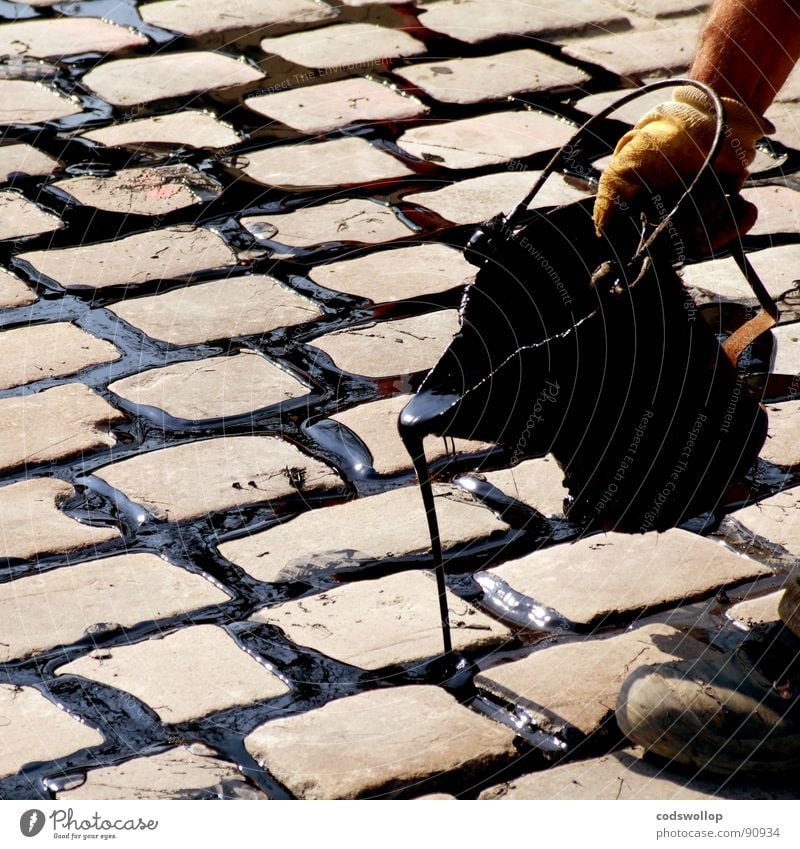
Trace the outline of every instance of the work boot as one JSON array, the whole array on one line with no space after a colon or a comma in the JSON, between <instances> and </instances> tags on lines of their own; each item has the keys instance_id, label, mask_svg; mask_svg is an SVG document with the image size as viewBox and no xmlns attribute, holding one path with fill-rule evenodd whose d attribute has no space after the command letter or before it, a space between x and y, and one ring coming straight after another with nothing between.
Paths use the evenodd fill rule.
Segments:
<instances>
[{"instance_id":1,"label":"work boot","mask_svg":"<svg viewBox=\"0 0 800 849\"><path fill-rule=\"evenodd\" d=\"M744 641L735 651L723 653L709 649L699 660L673 662L640 668L625 681L617 704L616 717L621 730L633 742L674 763L719 776L796 776L800 765L800 579L794 579L785 592L779 608L782 622Z\"/></svg>"}]
</instances>

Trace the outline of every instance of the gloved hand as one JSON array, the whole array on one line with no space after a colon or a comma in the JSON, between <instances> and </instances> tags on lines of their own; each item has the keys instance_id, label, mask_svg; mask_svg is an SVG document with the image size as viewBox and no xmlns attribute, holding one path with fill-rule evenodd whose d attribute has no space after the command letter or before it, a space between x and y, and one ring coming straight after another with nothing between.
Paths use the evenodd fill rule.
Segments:
<instances>
[{"instance_id":1,"label":"gloved hand","mask_svg":"<svg viewBox=\"0 0 800 849\"><path fill-rule=\"evenodd\" d=\"M619 140L610 163L601 176L594 209L594 222L599 236L611 226L617 211L634 211L644 206L653 195L662 195L669 200L663 207L665 214L700 170L713 142L716 120L712 102L702 91L691 86L676 88L671 102L662 103L642 118L635 127ZM706 250L719 247L754 225L756 216L756 208L737 195L755 155L755 141L775 129L767 119L755 115L743 104L731 98L722 98L726 108L727 133L713 167L714 173L700 186L686 206L693 211L689 216L683 216L682 231L691 248L703 243Z\"/></svg>"}]
</instances>

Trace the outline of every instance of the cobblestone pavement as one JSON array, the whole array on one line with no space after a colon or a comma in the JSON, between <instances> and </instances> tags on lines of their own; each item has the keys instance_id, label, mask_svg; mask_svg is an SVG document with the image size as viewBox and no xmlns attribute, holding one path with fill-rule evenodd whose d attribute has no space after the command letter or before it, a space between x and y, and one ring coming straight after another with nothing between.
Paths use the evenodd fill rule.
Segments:
<instances>
[{"instance_id":1,"label":"cobblestone pavement","mask_svg":"<svg viewBox=\"0 0 800 849\"><path fill-rule=\"evenodd\" d=\"M459 252L475 224L519 200L556 147L622 88L686 69L705 5L688 0L574 0L564 3L458 0L409 3L297 0L33 1L0 3L0 122L0 307L0 471L0 798L336 798L457 794L465 798L796 798L798 788L714 782L656 767L619 739L612 712L620 682L637 666L732 645L755 623L775 620L777 592L800 558L800 404L792 378L769 384L770 438L750 479L751 489L720 522L637 536L597 535L579 539L560 516L564 494L559 468L550 457L513 467L486 444L428 445L435 467L456 649L470 664L455 683L442 670L435 589L427 568L428 539L418 490L396 430L397 413L457 329L460 288L475 272ZM797 187L800 76L795 75L770 111L778 139L761 151L748 194L762 214L745 246L784 311L774 338L775 372L800 373L795 263L800 259ZM498 620L490 594L501 582L583 626L583 636L550 636ZM729 258L688 266L684 278L700 303L754 304ZM589 195L593 166L609 152L599 141L570 176L552 176L536 204L553 205ZM611 141L645 108L635 103L603 129ZM553 518L543 526L532 507Z\"/></svg>"}]
</instances>

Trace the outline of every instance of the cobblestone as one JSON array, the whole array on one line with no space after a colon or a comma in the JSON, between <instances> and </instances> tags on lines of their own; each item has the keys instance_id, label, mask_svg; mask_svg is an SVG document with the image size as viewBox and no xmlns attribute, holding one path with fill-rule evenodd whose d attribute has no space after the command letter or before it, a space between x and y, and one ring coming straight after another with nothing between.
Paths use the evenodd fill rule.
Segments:
<instances>
[{"instance_id":1,"label":"cobblestone","mask_svg":"<svg viewBox=\"0 0 800 849\"><path fill-rule=\"evenodd\" d=\"M501 164L559 147L570 139L576 128L547 114L535 112L521 111L493 113L442 124L424 125L407 131L398 138L397 144L403 150L417 158L438 163L452 169L465 169Z\"/></svg>"},{"instance_id":2,"label":"cobblestone","mask_svg":"<svg viewBox=\"0 0 800 849\"><path fill-rule=\"evenodd\" d=\"M779 326L773 329L772 333L775 345L772 369L775 373L794 374L800 374L800 336L799 329L795 324L786 326ZM798 388L800 388L800 378L798 378Z\"/></svg>"},{"instance_id":3,"label":"cobblestone","mask_svg":"<svg viewBox=\"0 0 800 849\"><path fill-rule=\"evenodd\" d=\"M800 429L800 402L795 401L770 405L767 407L769 419L769 427L767 440L759 456L763 459L780 466L791 467L800 464L800 441L797 436Z\"/></svg>"},{"instance_id":4,"label":"cobblestone","mask_svg":"<svg viewBox=\"0 0 800 849\"><path fill-rule=\"evenodd\" d=\"M545 728L557 733L567 724L587 736L597 733L612 716L620 688L624 680L638 668L675 659L692 659L712 650L695 640L666 625L650 625L606 639L589 639L549 647L535 652L527 657L489 669L475 677L476 686L505 700L528 709Z\"/></svg>"},{"instance_id":5,"label":"cobblestone","mask_svg":"<svg viewBox=\"0 0 800 849\"><path fill-rule=\"evenodd\" d=\"M117 240L68 248L38 251L20 254L17 259L28 263L38 272L50 278L65 288L88 288L101 289L112 286L141 284L156 280L189 277L201 270L209 270L236 264L237 257L219 236L203 228L189 226L152 230Z\"/></svg>"},{"instance_id":6,"label":"cobblestone","mask_svg":"<svg viewBox=\"0 0 800 849\"><path fill-rule=\"evenodd\" d=\"M383 791L415 786L427 779L450 777L454 774L467 780L479 771L489 771L512 759L515 753L512 731L463 707L450 695L433 686L407 686L384 690L375 690L331 702L323 707L293 717L271 721L252 732L245 740L246 747L256 759L296 796L306 799L348 799L379 795Z\"/></svg>"},{"instance_id":7,"label":"cobblestone","mask_svg":"<svg viewBox=\"0 0 800 849\"><path fill-rule=\"evenodd\" d=\"M96 746L103 742L103 737L95 730L82 723L49 701L34 688L28 686L18 687L0 683L0 714L4 718L3 745L0 749L0 779L13 774L27 763L51 760L68 755L87 747Z\"/></svg>"},{"instance_id":8,"label":"cobblestone","mask_svg":"<svg viewBox=\"0 0 800 849\"><path fill-rule=\"evenodd\" d=\"M261 581L279 583L337 570L356 568L388 558L418 557L427 554L430 544L424 511L417 487L412 486L305 513L283 524L220 545L220 553ZM443 550L450 555L455 547L466 549L491 537L500 537L509 530L508 525L488 510L476 504L450 498L452 491L445 487L436 489L435 496ZM391 522L386 521L387 516L393 517Z\"/></svg>"},{"instance_id":9,"label":"cobblestone","mask_svg":"<svg viewBox=\"0 0 800 849\"><path fill-rule=\"evenodd\" d=\"M603 32L628 26L628 19L609 3L589 0L575 0L567 6L545 6L531 2L515 3L514 14L510 16L507 9L489 0L426 0L417 4L424 9L419 20L423 26L461 41L474 44L502 36L536 35L541 37L574 32Z\"/></svg>"},{"instance_id":10,"label":"cobblestone","mask_svg":"<svg viewBox=\"0 0 800 849\"><path fill-rule=\"evenodd\" d=\"M200 0L162 0L158 2L146 3L139 8L144 21L160 27L185 34L194 39L219 46L227 46L233 41L244 36L257 43L258 37L277 31L293 29L303 25L336 19L335 9L311 0L273 0L268 4L255 0L224 0L210 4Z\"/></svg>"},{"instance_id":11,"label":"cobblestone","mask_svg":"<svg viewBox=\"0 0 800 849\"><path fill-rule=\"evenodd\" d=\"M796 233L800 227L800 201L793 190L780 186L764 186L754 188L744 189L741 194L745 199L756 205L758 209L758 218L754 227L749 231L749 235L770 235L776 233Z\"/></svg>"},{"instance_id":12,"label":"cobblestone","mask_svg":"<svg viewBox=\"0 0 800 849\"><path fill-rule=\"evenodd\" d=\"M194 344L211 340L263 334L281 327L312 321L322 314L317 305L286 287L268 275L251 275L212 281L158 295L143 297L117 303L109 308L121 318L144 331L149 336L178 345ZM191 265L191 256L186 256L186 262Z\"/></svg>"},{"instance_id":13,"label":"cobblestone","mask_svg":"<svg viewBox=\"0 0 800 849\"><path fill-rule=\"evenodd\" d=\"M361 581L307 598L286 603L260 611L252 617L256 621L277 626L296 644L306 646L348 664L370 670L401 664L415 664L440 654L442 650L441 621L435 583L430 576L417 572L406 572L374 580ZM495 648L512 638L509 630L476 610L473 606L448 592L447 599L452 625L453 648L457 651L474 651ZM341 620L349 622L347 630L338 627Z\"/></svg>"},{"instance_id":14,"label":"cobblestone","mask_svg":"<svg viewBox=\"0 0 800 849\"><path fill-rule=\"evenodd\" d=\"M416 245L373 253L354 259L348 259L317 266L309 272L309 277L321 286L380 303L427 296L446 291L470 282L475 277L476 269L464 259L463 254L449 246L437 243L424 243Z\"/></svg>"},{"instance_id":15,"label":"cobblestone","mask_svg":"<svg viewBox=\"0 0 800 849\"><path fill-rule=\"evenodd\" d=\"M564 511L563 503L569 492L563 484L563 473L553 457L548 457L526 461L511 469L496 471L483 475L487 481L501 490L507 495L520 501L546 515L562 516Z\"/></svg>"},{"instance_id":16,"label":"cobblestone","mask_svg":"<svg viewBox=\"0 0 800 849\"><path fill-rule=\"evenodd\" d=\"M187 52L118 60L104 63L89 72L83 79L84 84L114 106L133 106L143 103L164 99L190 96L213 90L232 89L243 87L262 79L264 75L254 67L224 55L208 52Z\"/></svg>"},{"instance_id":17,"label":"cobblestone","mask_svg":"<svg viewBox=\"0 0 800 849\"><path fill-rule=\"evenodd\" d=\"M302 208L289 213L261 216L246 216L241 219L243 226L259 238L270 239L292 247L306 247L327 242L349 241L367 243L385 242L413 235L411 229L399 219L388 205L380 205L368 200L337 200L330 203Z\"/></svg>"},{"instance_id":18,"label":"cobblestone","mask_svg":"<svg viewBox=\"0 0 800 849\"><path fill-rule=\"evenodd\" d=\"M585 538L571 545L551 547L492 569L491 573L521 593L557 610L573 622L596 625L609 618L705 597L726 586L772 574L770 570L756 562L737 555L725 547L681 530L673 529L660 534L652 533L642 535L610 534Z\"/></svg>"},{"instance_id":19,"label":"cobblestone","mask_svg":"<svg viewBox=\"0 0 800 849\"><path fill-rule=\"evenodd\" d=\"M331 416L331 420L337 422L352 431L367 448L372 458L372 467L378 474L392 475L411 470L411 461L398 432L397 425L401 411L410 400L410 396L401 395L364 404ZM432 437L425 441L426 454L429 464L454 455L462 455L492 449L494 445L487 443L458 439L447 442L443 439ZM358 471L362 470L361 461L357 455L350 458Z\"/></svg>"},{"instance_id":20,"label":"cobblestone","mask_svg":"<svg viewBox=\"0 0 800 849\"><path fill-rule=\"evenodd\" d=\"M111 343L95 338L69 322L57 322L6 330L0 333L0 360L5 364L0 377L0 390L11 388L49 377L70 375L89 366L116 361L121 355Z\"/></svg>"},{"instance_id":21,"label":"cobblestone","mask_svg":"<svg viewBox=\"0 0 800 849\"><path fill-rule=\"evenodd\" d=\"M59 167L58 161L45 153L26 143L3 145L0 149L0 183L8 180L12 174L25 174L31 176L44 176L49 174Z\"/></svg>"},{"instance_id":22,"label":"cobblestone","mask_svg":"<svg viewBox=\"0 0 800 849\"><path fill-rule=\"evenodd\" d=\"M681 271L685 285L703 289L724 299L737 300L752 298L753 292L733 258L725 258L687 266ZM783 293L793 288L793 281L797 278L796 265L800 258L800 245L785 245L747 254L748 258L770 294L776 298Z\"/></svg>"},{"instance_id":23,"label":"cobblestone","mask_svg":"<svg viewBox=\"0 0 800 849\"><path fill-rule=\"evenodd\" d=\"M217 120L209 114L195 110L188 110L177 114L162 115L134 120L84 133L83 137L99 144L111 147L128 147L137 148L154 144L184 147L208 148L214 150L228 147L241 141L239 135L227 125Z\"/></svg>"},{"instance_id":24,"label":"cobblestone","mask_svg":"<svg viewBox=\"0 0 800 849\"><path fill-rule=\"evenodd\" d=\"M783 593L779 590L760 597L749 599L736 603L726 611L726 617L743 628L750 629L757 625L779 622L778 605Z\"/></svg>"},{"instance_id":25,"label":"cobblestone","mask_svg":"<svg viewBox=\"0 0 800 849\"><path fill-rule=\"evenodd\" d=\"M77 103L60 95L52 89L31 81L0 78L0 125L19 124L36 124L56 120L79 113L81 109Z\"/></svg>"},{"instance_id":26,"label":"cobblestone","mask_svg":"<svg viewBox=\"0 0 800 849\"><path fill-rule=\"evenodd\" d=\"M628 748L597 758L561 765L541 772L525 775L508 782L484 790L478 797L482 800L561 800L565 801L604 800L717 801L720 797L720 789L716 782L669 771L658 765L653 765L642 759L642 749ZM727 798L750 799L775 798L756 787L743 787L728 783L723 794Z\"/></svg>"},{"instance_id":27,"label":"cobblestone","mask_svg":"<svg viewBox=\"0 0 800 849\"><path fill-rule=\"evenodd\" d=\"M249 799L268 799L264 793L247 784L235 764L225 760L212 750L201 753L193 751L197 746L184 746L170 749L157 755L135 758L117 766L87 770L85 781L80 786L55 794L58 800L68 801L79 800L178 799L207 798L239 798L243 788L247 788Z\"/></svg>"},{"instance_id":28,"label":"cobblestone","mask_svg":"<svg viewBox=\"0 0 800 849\"><path fill-rule=\"evenodd\" d=\"M111 425L123 421L125 417L82 384L70 383L32 395L0 399L0 428L5 436L0 445L0 473L85 454L116 443L115 438L109 432Z\"/></svg>"},{"instance_id":29,"label":"cobblestone","mask_svg":"<svg viewBox=\"0 0 800 849\"><path fill-rule=\"evenodd\" d=\"M396 70L397 75L407 80L435 99L445 103L469 104L490 101L503 100L512 95L555 88L583 86L590 79L589 75L579 69L533 50L523 49L490 56L420 64Z\"/></svg>"},{"instance_id":30,"label":"cobblestone","mask_svg":"<svg viewBox=\"0 0 800 849\"><path fill-rule=\"evenodd\" d=\"M337 331L315 339L313 345L327 354L341 370L373 377L412 374L432 367L451 341L459 326L457 310L446 310L418 317L384 322L350 330Z\"/></svg>"},{"instance_id":31,"label":"cobblestone","mask_svg":"<svg viewBox=\"0 0 800 849\"><path fill-rule=\"evenodd\" d=\"M243 169L248 176L262 184L284 188L304 189L328 188L340 185L354 185L399 178L412 173L403 163L360 138L347 137L321 143L284 146L276 146L246 154L248 162Z\"/></svg>"},{"instance_id":32,"label":"cobblestone","mask_svg":"<svg viewBox=\"0 0 800 849\"><path fill-rule=\"evenodd\" d=\"M14 308L29 305L36 302L37 298L33 291L26 286L24 282L6 269L0 268L0 309Z\"/></svg>"},{"instance_id":33,"label":"cobblestone","mask_svg":"<svg viewBox=\"0 0 800 849\"><path fill-rule=\"evenodd\" d=\"M253 351L243 350L235 355L185 362L146 371L110 384L108 389L134 404L155 407L174 417L194 421L236 416L291 400L305 395L308 389L294 377L276 365Z\"/></svg>"},{"instance_id":34,"label":"cobblestone","mask_svg":"<svg viewBox=\"0 0 800 849\"><path fill-rule=\"evenodd\" d=\"M407 33L367 23L345 23L314 30L261 40L261 48L269 55L276 54L290 61L309 68L327 69L372 64L381 64L386 60L413 56L424 52L424 44Z\"/></svg>"},{"instance_id":35,"label":"cobblestone","mask_svg":"<svg viewBox=\"0 0 800 849\"><path fill-rule=\"evenodd\" d=\"M0 27L0 55L13 56L27 56L46 59L56 59L86 53L107 54L144 46L148 43L146 38L130 29L118 26L96 18L80 17L7 23Z\"/></svg>"},{"instance_id":36,"label":"cobblestone","mask_svg":"<svg viewBox=\"0 0 800 849\"><path fill-rule=\"evenodd\" d=\"M65 481L54 478L34 478L0 488L0 558L31 560L51 554L69 554L119 537L119 531L110 527L93 527L79 522L65 514L60 508L64 501L74 495L75 488ZM9 639L18 635L9 633Z\"/></svg>"},{"instance_id":37,"label":"cobblestone","mask_svg":"<svg viewBox=\"0 0 800 849\"><path fill-rule=\"evenodd\" d=\"M325 133L356 122L401 121L419 117L427 113L428 109L415 98L402 95L386 85L364 78L355 78L262 95L246 99L245 104L257 113L281 122L301 132L310 134Z\"/></svg>"},{"instance_id":38,"label":"cobblestone","mask_svg":"<svg viewBox=\"0 0 800 849\"><path fill-rule=\"evenodd\" d=\"M129 214L160 216L218 196L222 190L219 184L188 165L179 164L153 168L134 168L121 170L114 176L85 175L55 182L52 186L65 192L81 203L100 209Z\"/></svg>"},{"instance_id":39,"label":"cobblestone","mask_svg":"<svg viewBox=\"0 0 800 849\"><path fill-rule=\"evenodd\" d=\"M49 232L59 229L63 226L58 218L48 213L16 192L10 191L0 192L0 240L13 239Z\"/></svg>"},{"instance_id":40,"label":"cobblestone","mask_svg":"<svg viewBox=\"0 0 800 849\"><path fill-rule=\"evenodd\" d=\"M270 502L337 489L341 483L339 476L327 466L303 454L291 444L276 437L258 436L231 436L183 444L140 455L105 466L96 472L99 477L159 518L176 522L255 502Z\"/></svg>"},{"instance_id":41,"label":"cobblestone","mask_svg":"<svg viewBox=\"0 0 800 849\"><path fill-rule=\"evenodd\" d=\"M773 546L780 546L796 556L800 556L800 487L791 487L745 508L732 513L732 517L746 527L750 532L770 541Z\"/></svg>"},{"instance_id":42,"label":"cobblestone","mask_svg":"<svg viewBox=\"0 0 800 849\"><path fill-rule=\"evenodd\" d=\"M113 649L105 649L97 657L90 655L59 667L56 671L60 675L73 674L125 690L151 707L163 722L172 724L184 722L223 710L277 697L289 692L289 687L279 678L238 646L224 629L211 625L197 625L184 628L167 636ZM197 674L200 667L205 674Z\"/></svg>"},{"instance_id":43,"label":"cobblestone","mask_svg":"<svg viewBox=\"0 0 800 849\"><path fill-rule=\"evenodd\" d=\"M518 200L525 196L536 180L540 172L530 171L510 171L459 181L440 189L407 195L403 200L428 208L453 224L473 224L488 220L499 211L509 211ZM563 204L586 197L586 193L570 185L559 175L555 175L547 180L535 198L532 207L539 207Z\"/></svg>"},{"instance_id":44,"label":"cobblestone","mask_svg":"<svg viewBox=\"0 0 800 849\"><path fill-rule=\"evenodd\" d=\"M627 33L564 41L564 55L583 61L594 63L633 82L647 76L667 76L673 73L677 75L687 70L696 50L702 18L682 19L665 28L634 30Z\"/></svg>"},{"instance_id":45,"label":"cobblestone","mask_svg":"<svg viewBox=\"0 0 800 849\"><path fill-rule=\"evenodd\" d=\"M25 657L62 644L70 644L101 628L108 632L118 626L130 627L144 621L155 620L226 601L229 597L202 577L170 565L153 554L130 554L68 566L0 585L0 615L9 631L0 653L1 661Z\"/></svg>"}]
</instances>

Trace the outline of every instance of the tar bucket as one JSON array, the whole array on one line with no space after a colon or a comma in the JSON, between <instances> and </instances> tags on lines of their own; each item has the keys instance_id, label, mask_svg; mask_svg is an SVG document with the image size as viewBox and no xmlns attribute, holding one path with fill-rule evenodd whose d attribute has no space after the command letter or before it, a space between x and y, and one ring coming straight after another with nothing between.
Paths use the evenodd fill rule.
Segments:
<instances>
[{"instance_id":1,"label":"tar bucket","mask_svg":"<svg viewBox=\"0 0 800 849\"><path fill-rule=\"evenodd\" d=\"M673 266L670 229L677 207L691 195L696 179L670 212L652 220L622 216L612 239L595 235L591 199L541 212L526 209L534 193L561 160L557 154L529 194L508 216L500 215L480 228L466 248L466 258L479 268L475 281L464 289L458 334L400 415L399 429L415 463L428 515L437 574L442 572L436 520L421 440L428 434L493 442L504 448L510 464L552 453L563 470L568 491L567 518L584 527L636 532L669 528L697 514L716 510L729 487L752 465L766 437L766 415L736 365L743 348L775 323L777 309L741 252L736 258L765 309L722 345L683 286ZM717 137L699 179L708 170L724 133L723 105L709 89L690 80L665 81L646 87L648 91L670 85L697 85L716 103L718 118ZM628 100L630 95L589 122L578 135Z\"/></svg>"}]
</instances>

